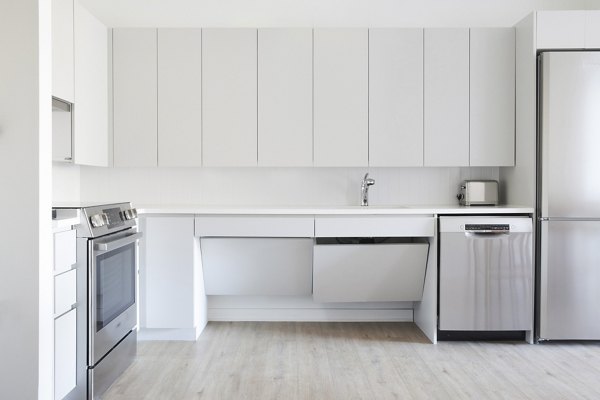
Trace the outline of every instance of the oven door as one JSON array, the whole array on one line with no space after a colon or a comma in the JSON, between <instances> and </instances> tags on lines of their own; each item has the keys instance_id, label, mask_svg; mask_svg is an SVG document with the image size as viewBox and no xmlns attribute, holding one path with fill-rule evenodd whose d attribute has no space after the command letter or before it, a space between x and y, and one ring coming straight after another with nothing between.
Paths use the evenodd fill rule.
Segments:
<instances>
[{"instance_id":1,"label":"oven door","mask_svg":"<svg viewBox=\"0 0 600 400\"><path fill-rule=\"evenodd\" d=\"M91 258L90 262L88 294L89 331L88 363L90 367L94 366L121 340L137 325L136 295L136 276L138 268L138 242L142 235L134 229L91 240Z\"/></svg>"}]
</instances>

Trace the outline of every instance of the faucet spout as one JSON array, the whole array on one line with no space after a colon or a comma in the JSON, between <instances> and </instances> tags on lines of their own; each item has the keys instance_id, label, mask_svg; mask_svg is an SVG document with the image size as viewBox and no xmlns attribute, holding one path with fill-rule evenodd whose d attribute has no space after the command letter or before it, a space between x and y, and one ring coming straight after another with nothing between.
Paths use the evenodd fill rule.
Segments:
<instances>
[{"instance_id":1,"label":"faucet spout","mask_svg":"<svg viewBox=\"0 0 600 400\"><path fill-rule=\"evenodd\" d=\"M371 186L375 184L375 180L371 178L368 178L369 173L366 173L362 181L361 186L361 206L368 206L368 192L369 186Z\"/></svg>"}]
</instances>

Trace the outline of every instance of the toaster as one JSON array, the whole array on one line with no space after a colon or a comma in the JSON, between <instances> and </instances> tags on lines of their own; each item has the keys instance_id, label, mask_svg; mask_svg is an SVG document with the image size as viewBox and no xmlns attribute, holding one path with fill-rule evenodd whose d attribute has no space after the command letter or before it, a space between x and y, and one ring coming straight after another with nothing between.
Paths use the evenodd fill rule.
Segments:
<instances>
[{"instance_id":1,"label":"toaster","mask_svg":"<svg viewBox=\"0 0 600 400\"><path fill-rule=\"evenodd\" d=\"M473 205L487 205L496 206L498 203L498 182L494 180L466 180L461 184L459 192L457 196L460 205L470 206Z\"/></svg>"}]
</instances>

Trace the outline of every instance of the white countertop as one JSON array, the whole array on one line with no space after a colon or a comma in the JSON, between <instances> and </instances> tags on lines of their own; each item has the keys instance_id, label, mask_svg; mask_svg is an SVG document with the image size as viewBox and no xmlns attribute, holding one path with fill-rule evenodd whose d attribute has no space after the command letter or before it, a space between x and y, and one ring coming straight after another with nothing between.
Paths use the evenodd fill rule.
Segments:
<instances>
[{"instance_id":1,"label":"white countertop","mask_svg":"<svg viewBox=\"0 0 600 400\"><path fill-rule=\"evenodd\" d=\"M360 206L211 206L189 205L135 205L139 214L198 214L221 215L404 215L427 214L530 214L534 212L534 208L516 205L485 206L433 205L421 206L417 205L405 206L395 206L391 205L381 206L376 205L364 207Z\"/></svg>"}]
</instances>

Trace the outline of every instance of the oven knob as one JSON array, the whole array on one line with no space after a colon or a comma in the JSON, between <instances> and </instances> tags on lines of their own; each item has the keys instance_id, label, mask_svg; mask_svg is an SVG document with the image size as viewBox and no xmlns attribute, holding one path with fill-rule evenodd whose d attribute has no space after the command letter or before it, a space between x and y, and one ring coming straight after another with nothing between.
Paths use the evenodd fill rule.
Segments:
<instances>
[{"instance_id":1,"label":"oven knob","mask_svg":"<svg viewBox=\"0 0 600 400\"><path fill-rule=\"evenodd\" d=\"M137 218L137 210L133 208L133 209L124 210L122 213L122 218L125 220L131 220Z\"/></svg>"},{"instance_id":2,"label":"oven knob","mask_svg":"<svg viewBox=\"0 0 600 400\"><path fill-rule=\"evenodd\" d=\"M101 213L90 216L90 222L92 226L92 227L96 228L104 226L107 222L107 218L106 214L102 213Z\"/></svg>"}]
</instances>

